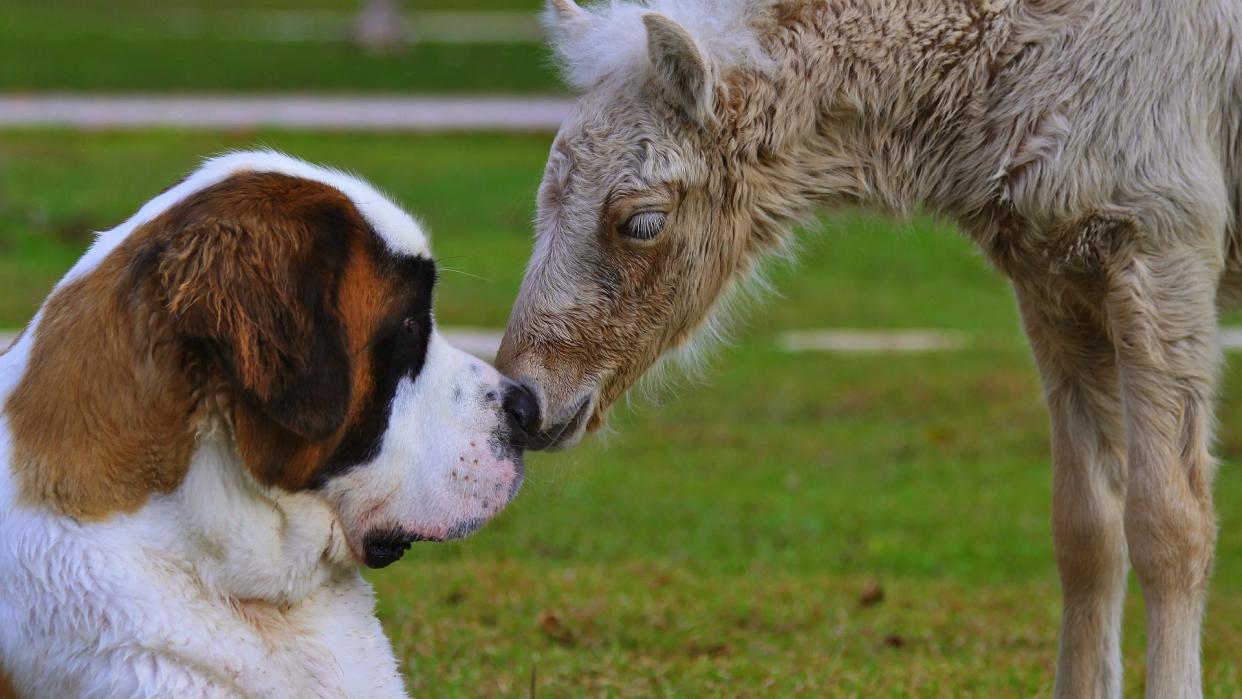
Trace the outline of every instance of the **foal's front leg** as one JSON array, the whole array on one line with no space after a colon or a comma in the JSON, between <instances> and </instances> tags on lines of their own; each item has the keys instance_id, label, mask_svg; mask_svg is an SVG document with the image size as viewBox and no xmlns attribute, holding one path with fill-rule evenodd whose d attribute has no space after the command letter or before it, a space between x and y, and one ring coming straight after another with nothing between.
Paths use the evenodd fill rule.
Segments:
<instances>
[{"instance_id":1,"label":"foal's front leg","mask_svg":"<svg viewBox=\"0 0 1242 699\"><path fill-rule=\"evenodd\" d=\"M1142 587L1146 606L1148 634L1147 696L1155 699L1202 697L1199 645L1201 620L1215 543L1215 528L1210 491L1215 465L1209 452L1213 397L1219 365L1215 305L1219 267L1209 255L1186 251L1133 259L1110 275L1106 308L1116 349L1128 440L1129 479L1126 497L1125 526L1131 560Z\"/></svg>"},{"instance_id":2,"label":"foal's front leg","mask_svg":"<svg viewBox=\"0 0 1242 699\"><path fill-rule=\"evenodd\" d=\"M1018 299L1024 325L1041 373L1051 420L1053 467L1053 529L1056 558L1061 580L1063 609L1055 695L1059 699L1115 699L1121 697L1121 666L1120 633L1126 578L1126 546L1123 522L1126 479L1125 444L1115 354L1101 317L1084 309L1069 310L1034 291L1018 288Z\"/></svg>"}]
</instances>

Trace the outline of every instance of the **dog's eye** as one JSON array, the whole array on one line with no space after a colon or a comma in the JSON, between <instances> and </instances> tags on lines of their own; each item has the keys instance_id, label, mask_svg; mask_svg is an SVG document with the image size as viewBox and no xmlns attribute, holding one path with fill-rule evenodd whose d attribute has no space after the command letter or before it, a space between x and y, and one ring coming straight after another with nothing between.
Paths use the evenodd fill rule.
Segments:
<instances>
[{"instance_id":1,"label":"dog's eye","mask_svg":"<svg viewBox=\"0 0 1242 699\"><path fill-rule=\"evenodd\" d=\"M666 213L658 211L642 211L631 216L622 227L623 233L628 237L640 240L650 240L654 238L662 231L667 217Z\"/></svg>"},{"instance_id":2,"label":"dog's eye","mask_svg":"<svg viewBox=\"0 0 1242 699\"><path fill-rule=\"evenodd\" d=\"M412 317L408 317L403 320L402 327L404 332L410 335L415 335L418 331L418 325L416 320Z\"/></svg>"}]
</instances>

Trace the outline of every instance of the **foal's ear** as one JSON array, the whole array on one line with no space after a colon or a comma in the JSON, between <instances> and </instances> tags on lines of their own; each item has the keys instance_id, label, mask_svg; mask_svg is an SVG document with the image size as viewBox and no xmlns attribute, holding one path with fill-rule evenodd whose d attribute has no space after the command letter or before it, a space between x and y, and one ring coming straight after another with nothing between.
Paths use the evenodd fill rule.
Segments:
<instances>
[{"instance_id":1,"label":"foal's ear","mask_svg":"<svg viewBox=\"0 0 1242 699\"><path fill-rule=\"evenodd\" d=\"M659 13L648 13L642 16L647 32L649 57L654 70L656 79L665 95L674 105L683 110L690 119L700 125L706 125L712 118L713 106L712 71L705 55L693 37L677 22Z\"/></svg>"},{"instance_id":2,"label":"foal's ear","mask_svg":"<svg viewBox=\"0 0 1242 699\"><path fill-rule=\"evenodd\" d=\"M351 392L350 365L341 328L329 306L334 274L341 263L334 251L313 244L317 224L309 221L268 222L259 217L218 212L212 216L193 216L171 231L159 263L159 277L174 329L182 336L206 348L245 400L266 417L298 437L315 441L336 432L346 419Z\"/></svg>"},{"instance_id":3,"label":"foal's ear","mask_svg":"<svg viewBox=\"0 0 1242 699\"><path fill-rule=\"evenodd\" d=\"M577 5L573 0L548 0L543 15L543 21L545 28L554 36L554 43L576 40L590 29L590 14Z\"/></svg>"}]
</instances>

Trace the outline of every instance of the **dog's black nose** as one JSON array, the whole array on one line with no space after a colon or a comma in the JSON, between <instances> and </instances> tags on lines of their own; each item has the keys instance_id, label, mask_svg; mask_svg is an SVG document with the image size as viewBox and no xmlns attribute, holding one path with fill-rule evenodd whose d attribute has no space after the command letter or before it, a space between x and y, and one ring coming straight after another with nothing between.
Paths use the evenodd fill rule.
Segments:
<instances>
[{"instance_id":1,"label":"dog's black nose","mask_svg":"<svg viewBox=\"0 0 1242 699\"><path fill-rule=\"evenodd\" d=\"M540 427L540 409L538 401L534 394L525 386L515 382L507 381L504 390L503 406L510 428L510 440L516 446L524 447L531 437L537 433Z\"/></svg>"}]
</instances>

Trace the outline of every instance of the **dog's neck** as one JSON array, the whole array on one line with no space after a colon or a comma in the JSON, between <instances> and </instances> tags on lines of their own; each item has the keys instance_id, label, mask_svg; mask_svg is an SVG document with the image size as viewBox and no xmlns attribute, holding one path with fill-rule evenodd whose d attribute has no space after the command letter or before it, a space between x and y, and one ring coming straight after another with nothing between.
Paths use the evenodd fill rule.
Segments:
<instances>
[{"instance_id":1,"label":"dog's neck","mask_svg":"<svg viewBox=\"0 0 1242 699\"><path fill-rule=\"evenodd\" d=\"M224 601L251 601L289 607L336 579L356 575L357 568L332 507L320 496L312 493L290 493L258 483L236 453L231 434L220 417L203 422L183 481L170 493L152 495L143 506L131 513L118 512L83 524L125 527L144 549L170 569L184 575L210 597ZM25 371L33 340L29 333L0 360L0 404L6 400ZM0 464L9 469L3 491L9 506L17 506L10 454L4 454ZM0 436L7 440L9 415L3 415ZM24 506L45 507L26 502Z\"/></svg>"},{"instance_id":2,"label":"dog's neck","mask_svg":"<svg viewBox=\"0 0 1242 699\"><path fill-rule=\"evenodd\" d=\"M150 518L178 529L176 538L164 541L172 548L164 553L191 572L212 595L235 600L264 602L280 606L294 605L334 579L357 574L337 516L327 502L313 493L290 493L260 485L240 461L227 430L220 428L202 432L186 478L177 492L154 499L148 509Z\"/></svg>"}]
</instances>

